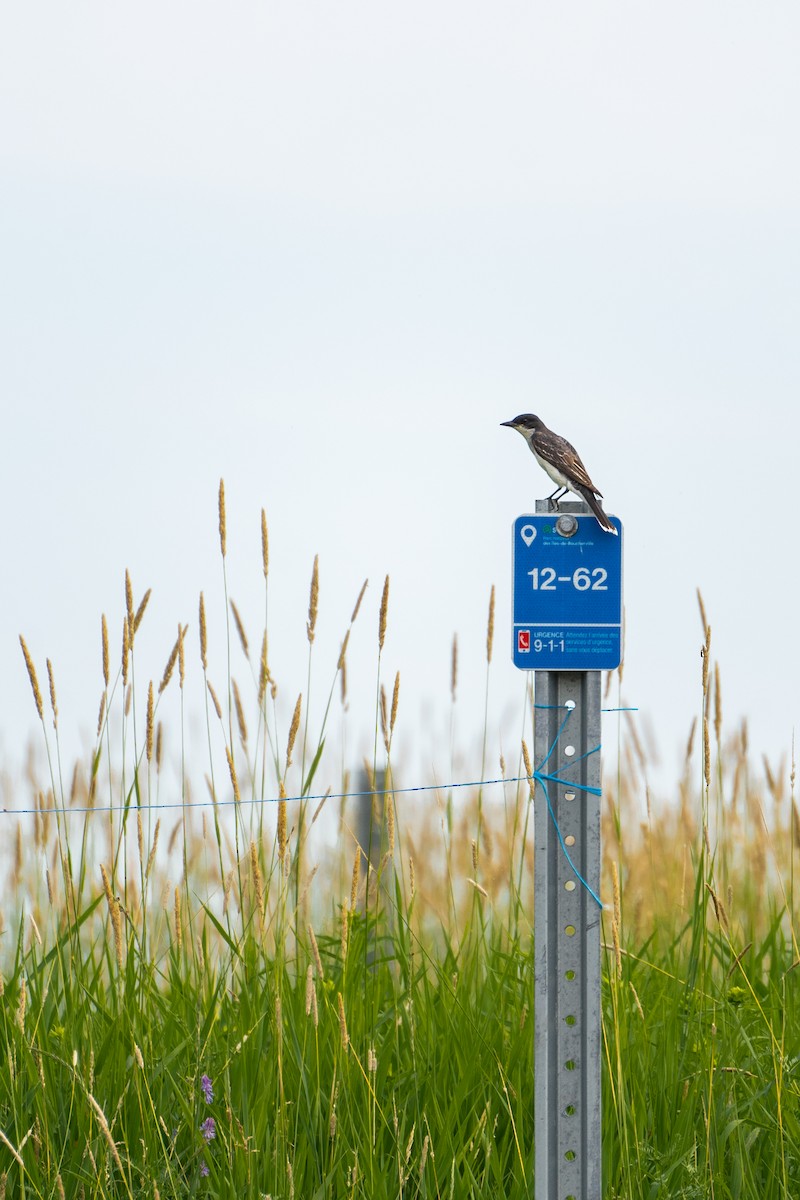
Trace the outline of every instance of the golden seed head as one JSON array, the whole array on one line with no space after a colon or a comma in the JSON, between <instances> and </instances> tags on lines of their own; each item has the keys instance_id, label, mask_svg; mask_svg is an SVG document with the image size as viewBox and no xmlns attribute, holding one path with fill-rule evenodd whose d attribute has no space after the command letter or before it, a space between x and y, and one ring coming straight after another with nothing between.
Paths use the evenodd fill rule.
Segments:
<instances>
[{"instance_id":1,"label":"golden seed head","mask_svg":"<svg viewBox=\"0 0 800 1200\"><path fill-rule=\"evenodd\" d=\"M491 588L490 597L487 627L487 639L486 643L487 659L487 663L491 663L493 646L495 611L495 585L493 584Z\"/></svg>"},{"instance_id":2,"label":"golden seed head","mask_svg":"<svg viewBox=\"0 0 800 1200\"><path fill-rule=\"evenodd\" d=\"M261 514L261 535L262 557L262 568L265 579L268 577L269 559L269 553L268 530L265 511L262 507Z\"/></svg>"},{"instance_id":3,"label":"golden seed head","mask_svg":"<svg viewBox=\"0 0 800 1200\"><path fill-rule=\"evenodd\" d=\"M528 781L530 799L535 801L535 784L533 768L527 744L523 738L522 743L522 752L525 771Z\"/></svg>"},{"instance_id":4,"label":"golden seed head","mask_svg":"<svg viewBox=\"0 0 800 1200\"><path fill-rule=\"evenodd\" d=\"M219 700L211 682L207 680L207 688L212 700L218 719L222 720L222 709Z\"/></svg>"},{"instance_id":5,"label":"golden seed head","mask_svg":"<svg viewBox=\"0 0 800 1200\"><path fill-rule=\"evenodd\" d=\"M341 953L343 964L347 955L348 941L349 923L348 919L349 915L346 902L343 902L341 909L340 942Z\"/></svg>"},{"instance_id":6,"label":"golden seed head","mask_svg":"<svg viewBox=\"0 0 800 1200\"><path fill-rule=\"evenodd\" d=\"M43 721L43 706L42 699L34 664L23 636L19 634L19 639L32 689L35 702L39 718Z\"/></svg>"},{"instance_id":7,"label":"golden seed head","mask_svg":"<svg viewBox=\"0 0 800 1200\"><path fill-rule=\"evenodd\" d=\"M385 639L387 620L389 591L390 579L388 574L385 579L380 607L379 620L379 651L382 651Z\"/></svg>"},{"instance_id":8,"label":"golden seed head","mask_svg":"<svg viewBox=\"0 0 800 1200\"><path fill-rule=\"evenodd\" d=\"M307 629L307 636L310 645L314 640L318 609L319 583L318 555L316 555L314 560L310 590Z\"/></svg>"},{"instance_id":9,"label":"golden seed head","mask_svg":"<svg viewBox=\"0 0 800 1200\"><path fill-rule=\"evenodd\" d=\"M313 971L312 964L309 962L306 975L305 1004L305 1013L307 1017L311 1014L312 1004L312 995L314 988Z\"/></svg>"},{"instance_id":10,"label":"golden seed head","mask_svg":"<svg viewBox=\"0 0 800 1200\"><path fill-rule=\"evenodd\" d=\"M57 728L58 722L58 712L54 674L51 661L48 657L46 661L48 675L49 691L54 728Z\"/></svg>"},{"instance_id":11,"label":"golden seed head","mask_svg":"<svg viewBox=\"0 0 800 1200\"><path fill-rule=\"evenodd\" d=\"M286 803L285 799L281 798L278 803L277 833L278 851L279 862L283 863L286 854L287 838L287 820ZM281 783L281 791L284 790Z\"/></svg>"},{"instance_id":12,"label":"golden seed head","mask_svg":"<svg viewBox=\"0 0 800 1200\"><path fill-rule=\"evenodd\" d=\"M394 685L389 726L390 734L390 739L393 732L396 720L399 700L400 680L399 670L396 674Z\"/></svg>"},{"instance_id":13,"label":"golden seed head","mask_svg":"<svg viewBox=\"0 0 800 1200\"><path fill-rule=\"evenodd\" d=\"M350 627L348 627L340 649L340 653L337 665L337 669L341 671L344 669L347 649L349 641L350 631Z\"/></svg>"},{"instance_id":14,"label":"golden seed head","mask_svg":"<svg viewBox=\"0 0 800 1200\"><path fill-rule=\"evenodd\" d=\"M156 823L152 845L148 856L145 874L145 879L150 876L156 855L160 830L160 818Z\"/></svg>"},{"instance_id":15,"label":"golden seed head","mask_svg":"<svg viewBox=\"0 0 800 1200\"><path fill-rule=\"evenodd\" d=\"M232 684L234 702L240 738L243 747L246 747L248 737L248 733L244 710L239 689L237 682L233 679Z\"/></svg>"},{"instance_id":16,"label":"golden seed head","mask_svg":"<svg viewBox=\"0 0 800 1200\"><path fill-rule=\"evenodd\" d=\"M473 872L477 874L478 868L478 852L476 840L472 838L471 843L471 852Z\"/></svg>"},{"instance_id":17,"label":"golden seed head","mask_svg":"<svg viewBox=\"0 0 800 1200\"><path fill-rule=\"evenodd\" d=\"M230 604L231 610L234 618L234 622L237 632L245 657L249 659L249 645L240 613L233 599L231 599Z\"/></svg>"},{"instance_id":18,"label":"golden seed head","mask_svg":"<svg viewBox=\"0 0 800 1200\"><path fill-rule=\"evenodd\" d=\"M393 856L395 847L395 824L394 801L393 795L389 794L386 798L387 802L386 806L387 820L387 852L390 857Z\"/></svg>"},{"instance_id":19,"label":"golden seed head","mask_svg":"<svg viewBox=\"0 0 800 1200\"><path fill-rule=\"evenodd\" d=\"M343 997L341 992L337 992L337 1002L339 1021L341 1039L343 1049L347 1052L349 1045L349 1036L347 1028L344 1004Z\"/></svg>"},{"instance_id":20,"label":"golden seed head","mask_svg":"<svg viewBox=\"0 0 800 1200\"><path fill-rule=\"evenodd\" d=\"M412 900L415 893L415 871L413 857L409 855L409 874L410 894Z\"/></svg>"},{"instance_id":21,"label":"golden seed head","mask_svg":"<svg viewBox=\"0 0 800 1200\"><path fill-rule=\"evenodd\" d=\"M350 907L350 912L355 912L356 908L360 879L361 853L361 848L357 845L353 864L351 884Z\"/></svg>"},{"instance_id":22,"label":"golden seed head","mask_svg":"<svg viewBox=\"0 0 800 1200\"><path fill-rule=\"evenodd\" d=\"M341 659L340 674L340 697L343 709L347 710L347 670L346 659Z\"/></svg>"},{"instance_id":23,"label":"golden seed head","mask_svg":"<svg viewBox=\"0 0 800 1200\"><path fill-rule=\"evenodd\" d=\"M302 695L301 693L297 699L290 727L287 745L285 773L288 769L292 760L292 752L299 727L301 711Z\"/></svg>"},{"instance_id":24,"label":"golden seed head","mask_svg":"<svg viewBox=\"0 0 800 1200\"><path fill-rule=\"evenodd\" d=\"M178 629L178 652L179 674L179 685L181 690L183 690L185 681L185 636L188 631L188 625L182 628L179 622Z\"/></svg>"},{"instance_id":25,"label":"golden seed head","mask_svg":"<svg viewBox=\"0 0 800 1200\"><path fill-rule=\"evenodd\" d=\"M123 621L122 654L122 677L123 687L127 687L128 677L128 666L130 646L128 620L126 616Z\"/></svg>"},{"instance_id":26,"label":"golden seed head","mask_svg":"<svg viewBox=\"0 0 800 1200\"><path fill-rule=\"evenodd\" d=\"M250 847L250 858L251 874L255 891L256 901L256 905L260 916L263 915L264 897L264 891L263 878L258 859L257 848L255 842L251 840Z\"/></svg>"},{"instance_id":27,"label":"golden seed head","mask_svg":"<svg viewBox=\"0 0 800 1200\"><path fill-rule=\"evenodd\" d=\"M260 660L258 702L260 708L263 703L269 678L269 673L267 653L268 647L267 634L266 629L263 633Z\"/></svg>"},{"instance_id":28,"label":"golden seed head","mask_svg":"<svg viewBox=\"0 0 800 1200\"><path fill-rule=\"evenodd\" d=\"M134 616L133 625L134 633L137 632L150 598L152 589L148 588L145 593Z\"/></svg>"},{"instance_id":29,"label":"golden seed head","mask_svg":"<svg viewBox=\"0 0 800 1200\"><path fill-rule=\"evenodd\" d=\"M199 602L199 621L201 662L204 672L207 671L207 636L206 617L204 599L203 593L201 591Z\"/></svg>"},{"instance_id":30,"label":"golden seed head","mask_svg":"<svg viewBox=\"0 0 800 1200\"><path fill-rule=\"evenodd\" d=\"M126 568L125 577L125 588L126 612L129 630L129 635L130 645L133 645L135 630L135 618L133 602L133 592L131 579L129 571Z\"/></svg>"},{"instance_id":31,"label":"golden seed head","mask_svg":"<svg viewBox=\"0 0 800 1200\"><path fill-rule=\"evenodd\" d=\"M319 979L324 979L324 973L320 954L316 938L312 927L309 923L307 927L314 964Z\"/></svg>"},{"instance_id":32,"label":"golden seed head","mask_svg":"<svg viewBox=\"0 0 800 1200\"><path fill-rule=\"evenodd\" d=\"M138 1045L134 1042L134 1052L136 1060L140 1070L144 1071L144 1062L143 1058L142 1053Z\"/></svg>"},{"instance_id":33,"label":"golden seed head","mask_svg":"<svg viewBox=\"0 0 800 1200\"><path fill-rule=\"evenodd\" d=\"M224 481L221 477L219 486L218 501L219 527L220 548L223 559L226 557L226 518Z\"/></svg>"},{"instance_id":34,"label":"golden seed head","mask_svg":"<svg viewBox=\"0 0 800 1200\"><path fill-rule=\"evenodd\" d=\"M387 703L386 691L382 683L380 689L380 701L379 705L381 730L385 748L388 755L389 749L388 722Z\"/></svg>"},{"instance_id":35,"label":"golden seed head","mask_svg":"<svg viewBox=\"0 0 800 1200\"><path fill-rule=\"evenodd\" d=\"M148 689L146 727L146 757L149 764L152 760L153 752L154 718L154 690L152 681L150 681Z\"/></svg>"},{"instance_id":36,"label":"golden seed head","mask_svg":"<svg viewBox=\"0 0 800 1200\"><path fill-rule=\"evenodd\" d=\"M704 636L706 636L708 628L708 622L702 594L699 587L697 587L696 592L701 619L701 622Z\"/></svg>"},{"instance_id":37,"label":"golden seed head","mask_svg":"<svg viewBox=\"0 0 800 1200\"><path fill-rule=\"evenodd\" d=\"M102 649L102 665L104 682L106 689L109 685L109 654L108 633L107 620L105 614L102 614L101 621Z\"/></svg>"},{"instance_id":38,"label":"golden seed head","mask_svg":"<svg viewBox=\"0 0 800 1200\"><path fill-rule=\"evenodd\" d=\"M351 616L350 623L353 624L357 616L366 590L368 585L368 579L365 579L362 585Z\"/></svg>"},{"instance_id":39,"label":"golden seed head","mask_svg":"<svg viewBox=\"0 0 800 1200\"><path fill-rule=\"evenodd\" d=\"M710 786L711 757L710 752L709 726L707 718L704 715L703 722L703 755L704 761L703 765L704 773L704 778L706 789Z\"/></svg>"},{"instance_id":40,"label":"golden seed head","mask_svg":"<svg viewBox=\"0 0 800 1200\"><path fill-rule=\"evenodd\" d=\"M237 774L234 759L230 748L226 746L226 754L233 791L234 801L238 805L241 799L239 789Z\"/></svg>"}]
</instances>

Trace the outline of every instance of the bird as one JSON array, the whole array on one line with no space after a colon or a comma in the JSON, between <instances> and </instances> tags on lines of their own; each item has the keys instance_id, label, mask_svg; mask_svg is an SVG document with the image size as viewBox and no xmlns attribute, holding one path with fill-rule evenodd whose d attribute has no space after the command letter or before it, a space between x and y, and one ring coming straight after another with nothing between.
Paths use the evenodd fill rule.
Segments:
<instances>
[{"instance_id":1,"label":"bird","mask_svg":"<svg viewBox=\"0 0 800 1200\"><path fill-rule=\"evenodd\" d=\"M548 498L553 509L558 509L558 500L569 490L588 504L602 529L616 535L618 531L605 513L599 501L603 495L592 482L580 457L571 443L548 428L538 416L526 412L500 424L517 430L524 438L539 464L558 486Z\"/></svg>"}]
</instances>

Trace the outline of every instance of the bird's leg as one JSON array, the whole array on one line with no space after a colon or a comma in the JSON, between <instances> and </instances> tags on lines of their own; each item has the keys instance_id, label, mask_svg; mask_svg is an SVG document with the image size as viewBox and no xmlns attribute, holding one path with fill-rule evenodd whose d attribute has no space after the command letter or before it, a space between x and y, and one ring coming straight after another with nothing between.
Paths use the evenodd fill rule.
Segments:
<instances>
[{"instance_id":1,"label":"bird's leg","mask_svg":"<svg viewBox=\"0 0 800 1200\"><path fill-rule=\"evenodd\" d=\"M564 485L555 489L555 491L546 498L548 500L551 511L558 511L558 501L568 490Z\"/></svg>"}]
</instances>

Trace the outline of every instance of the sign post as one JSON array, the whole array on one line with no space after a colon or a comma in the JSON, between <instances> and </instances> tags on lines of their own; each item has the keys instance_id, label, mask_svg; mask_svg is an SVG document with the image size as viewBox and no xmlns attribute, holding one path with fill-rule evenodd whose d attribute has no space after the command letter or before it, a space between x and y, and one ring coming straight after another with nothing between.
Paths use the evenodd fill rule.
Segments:
<instances>
[{"instance_id":1,"label":"sign post","mask_svg":"<svg viewBox=\"0 0 800 1200\"><path fill-rule=\"evenodd\" d=\"M601 670L618 667L621 657L622 609L622 526L612 517L619 537L602 530L585 503L565 502L552 514L546 501L537 501L536 515L520 516L513 524L514 607L513 654L515 665L535 672L534 750L536 778L534 887L535 983L535 1200L601 1200L601 1136L600 806Z\"/></svg>"}]
</instances>

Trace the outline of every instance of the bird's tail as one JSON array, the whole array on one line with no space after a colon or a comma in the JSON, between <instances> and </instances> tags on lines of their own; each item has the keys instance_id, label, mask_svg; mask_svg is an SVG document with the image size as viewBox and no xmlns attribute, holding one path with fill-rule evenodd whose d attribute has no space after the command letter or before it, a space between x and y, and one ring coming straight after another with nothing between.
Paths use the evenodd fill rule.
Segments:
<instances>
[{"instance_id":1,"label":"bird's tail","mask_svg":"<svg viewBox=\"0 0 800 1200\"><path fill-rule=\"evenodd\" d=\"M581 486L577 489L590 507L602 529L617 536L618 532L603 510L601 505L595 494L588 488Z\"/></svg>"}]
</instances>

